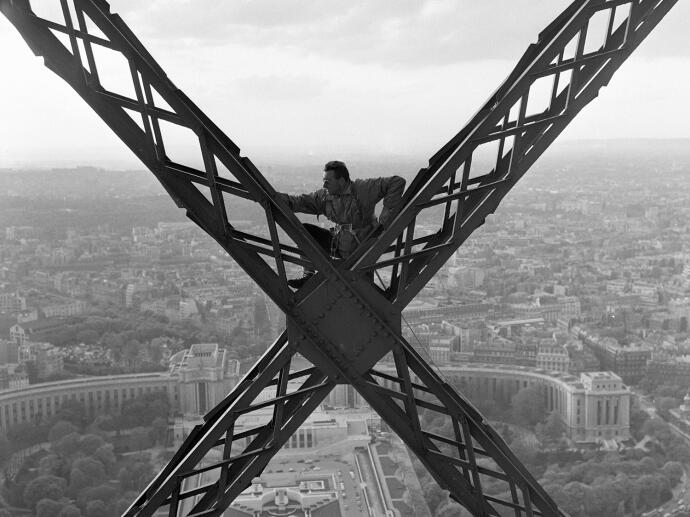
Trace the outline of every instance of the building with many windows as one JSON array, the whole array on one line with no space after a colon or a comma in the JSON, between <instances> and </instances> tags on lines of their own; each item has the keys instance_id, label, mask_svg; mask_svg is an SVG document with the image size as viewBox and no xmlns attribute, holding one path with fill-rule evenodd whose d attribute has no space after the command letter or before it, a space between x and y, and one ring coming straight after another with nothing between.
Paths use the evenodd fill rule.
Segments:
<instances>
[{"instance_id":1,"label":"building with many windows","mask_svg":"<svg viewBox=\"0 0 690 517\"><path fill-rule=\"evenodd\" d=\"M568 372L570 360L567 349L563 346L553 344L539 344L537 348L536 361L536 367L546 370L553 371Z\"/></svg>"},{"instance_id":2,"label":"building with many windows","mask_svg":"<svg viewBox=\"0 0 690 517\"><path fill-rule=\"evenodd\" d=\"M451 377L460 384L460 392L507 403L522 389L536 386L543 397L547 412L557 411L565 425L567 437L575 442L583 443L602 442L606 440L624 441L630 438L630 391L623 383L621 378L612 372L586 372L577 377L563 372L550 372L529 367L483 364L466 364L461 366L449 366L441 368L443 375ZM395 376L395 366L378 368L384 373ZM389 389L399 390L397 386L387 379L382 383Z\"/></svg>"},{"instance_id":3,"label":"building with many windows","mask_svg":"<svg viewBox=\"0 0 690 517\"><path fill-rule=\"evenodd\" d=\"M647 364L651 357L652 348L641 344L621 345L615 338L607 337L602 337L587 329L577 326L573 326L571 332L588 346L600 362L601 368L605 370L611 370L621 377L625 383L636 383L647 373Z\"/></svg>"},{"instance_id":4,"label":"building with many windows","mask_svg":"<svg viewBox=\"0 0 690 517\"><path fill-rule=\"evenodd\" d=\"M46 421L56 415L61 405L68 400L75 400L83 403L90 416L110 414L119 411L125 401L147 393L161 391L167 394L172 408L177 407L179 403L179 395L176 378L166 373L151 373L149 374L139 374L81 378L77 379L33 385L26 387L0 391L0 428L4 430L15 425L25 423L35 423Z\"/></svg>"},{"instance_id":5,"label":"building with many windows","mask_svg":"<svg viewBox=\"0 0 690 517\"><path fill-rule=\"evenodd\" d=\"M61 404L68 400L76 400L84 404L90 416L117 413L125 401L147 393L165 392L174 411L187 415L186 421L193 425L194 418L199 418L205 403L209 410L233 388L239 378L236 364L224 359L224 351L211 344L201 344L181 353L185 360L175 360L170 372L82 378L0 391L0 430L22 423L45 421L56 414ZM606 440L624 440L629 439L630 393L620 377L611 372L586 372L577 377L560 372L551 372L527 367L500 365L483 365L475 364L442 367L443 374L453 377L461 386L460 391L508 403L520 389L535 385L543 397L547 411L557 411L565 424L567 436L575 442L600 442ZM338 415L317 411L312 414L285 445L287 449L309 449L367 436L367 415ZM348 385L337 385L324 402L331 407L366 407L365 401ZM265 414L254 412L245 418L271 420L272 414L269 407ZM254 427L262 422L239 419L236 425ZM395 366L382 365L381 372L395 377ZM177 438L183 439L188 426L183 425L175 430ZM382 380L388 389L398 389L389 380ZM258 402L273 395L268 392L257 397Z\"/></svg>"},{"instance_id":6,"label":"building with many windows","mask_svg":"<svg viewBox=\"0 0 690 517\"><path fill-rule=\"evenodd\" d=\"M38 342L24 342L18 349L18 359L21 364L32 363L35 369L37 379L45 379L53 375L63 371L63 359L58 348L49 343Z\"/></svg>"},{"instance_id":7,"label":"building with many windows","mask_svg":"<svg viewBox=\"0 0 690 517\"><path fill-rule=\"evenodd\" d=\"M90 416L118 413L125 401L148 393L161 392L166 394L173 412L185 415L200 416L216 405L232 390L239 379L239 362L227 358L226 351L215 344L195 344L188 350L179 353L172 357L170 372L89 377L34 385L0 391L0 430L19 424L45 421L56 415L61 404L68 400L74 400L83 403Z\"/></svg>"},{"instance_id":8,"label":"building with many windows","mask_svg":"<svg viewBox=\"0 0 690 517\"><path fill-rule=\"evenodd\" d=\"M217 405L229 393L239 380L239 361L227 358L227 351L214 343L194 344L188 349L174 355L170 361L172 374L176 376L178 380L180 398L179 405L179 411L184 415L202 415Z\"/></svg>"},{"instance_id":9,"label":"building with many windows","mask_svg":"<svg viewBox=\"0 0 690 517\"><path fill-rule=\"evenodd\" d=\"M56 319L44 319L14 324L10 329L10 338L21 345L28 341L47 341L50 336L55 332L63 328L65 324L64 320Z\"/></svg>"}]
</instances>

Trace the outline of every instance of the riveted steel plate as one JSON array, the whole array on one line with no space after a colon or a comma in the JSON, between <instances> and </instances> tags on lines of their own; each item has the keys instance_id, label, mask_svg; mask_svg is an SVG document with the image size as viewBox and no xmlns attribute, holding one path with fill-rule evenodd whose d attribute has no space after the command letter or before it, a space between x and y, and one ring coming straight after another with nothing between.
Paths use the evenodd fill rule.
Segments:
<instances>
[{"instance_id":1,"label":"riveted steel plate","mask_svg":"<svg viewBox=\"0 0 690 517\"><path fill-rule=\"evenodd\" d=\"M390 350L395 342L394 334L401 335L401 314L364 275L349 271L341 271L342 275L348 280L356 294L339 282L325 281L298 304L300 321L288 318L288 335L290 341L302 355L340 381L340 374L322 360L323 353L328 354L327 347L323 342L328 339L338 357L332 359L342 360L345 366L354 368L360 374L367 371ZM317 276L309 281L316 283L321 280ZM315 350L314 342L319 343L318 347L323 350ZM311 339L304 339L311 330Z\"/></svg>"}]
</instances>

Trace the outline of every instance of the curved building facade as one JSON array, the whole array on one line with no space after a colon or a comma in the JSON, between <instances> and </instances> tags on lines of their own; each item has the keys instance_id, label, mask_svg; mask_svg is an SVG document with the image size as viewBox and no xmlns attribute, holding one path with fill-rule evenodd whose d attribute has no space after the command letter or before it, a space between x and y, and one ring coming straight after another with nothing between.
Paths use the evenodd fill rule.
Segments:
<instances>
[{"instance_id":1,"label":"curved building facade","mask_svg":"<svg viewBox=\"0 0 690 517\"><path fill-rule=\"evenodd\" d=\"M0 429L6 429L17 424L47 421L54 416L65 401L73 399L84 404L90 416L117 413L126 401L148 393L164 392L174 411L187 415L200 415L212 408L235 386L239 379L239 364L226 361L224 351L210 345L192 347L181 355L170 372L94 377L48 383L0 391ZM491 365L469 364L461 366L445 367L442 371L443 375L455 377L463 391L506 403L522 389L536 385L544 399L547 411L556 410L565 424L569 438L577 442L594 442L612 439L623 440L629 438L630 392L619 377L611 372L584 372L579 378L560 372L548 372L534 368ZM361 407L367 404L350 385L337 385L324 403L334 407ZM385 373L395 376L395 367L379 368ZM396 389L390 381L386 381L387 388Z\"/></svg>"},{"instance_id":2,"label":"curved building facade","mask_svg":"<svg viewBox=\"0 0 690 517\"><path fill-rule=\"evenodd\" d=\"M212 343L191 345L190 349L174 355L169 372L90 377L40 384L0 391L0 429L4 430L17 424L45 422L56 415L61 405L69 399L83 403L90 417L118 413L126 401L145 394L160 392L165 393L173 411L187 415L202 415L219 403L234 387L239 379L239 362L227 358L225 350Z\"/></svg>"},{"instance_id":3,"label":"curved building facade","mask_svg":"<svg viewBox=\"0 0 690 517\"><path fill-rule=\"evenodd\" d=\"M566 426L568 438L576 442L600 442L606 440L627 440L630 436L630 392L619 376L611 372L585 372L578 377L562 372L550 372L530 367L489 365L472 363L459 366L448 366L441 368L442 375L454 377L459 383L462 391L507 404L522 389L533 386L538 387L548 412L556 410ZM337 385L325 402L334 407L357 407L367 405L361 396L348 385ZM395 367L391 365L377 368L384 373L395 376ZM387 388L398 390L394 382L380 380Z\"/></svg>"},{"instance_id":4,"label":"curved building facade","mask_svg":"<svg viewBox=\"0 0 690 517\"><path fill-rule=\"evenodd\" d=\"M165 373L151 373L83 378L35 385L27 387L0 391L0 428L5 429L21 423L39 423L48 420L56 414L63 403L69 400L75 400L84 404L90 416L109 414L119 411L125 401L147 393L162 392L167 394L171 407L179 407L179 392L177 378Z\"/></svg>"}]
</instances>

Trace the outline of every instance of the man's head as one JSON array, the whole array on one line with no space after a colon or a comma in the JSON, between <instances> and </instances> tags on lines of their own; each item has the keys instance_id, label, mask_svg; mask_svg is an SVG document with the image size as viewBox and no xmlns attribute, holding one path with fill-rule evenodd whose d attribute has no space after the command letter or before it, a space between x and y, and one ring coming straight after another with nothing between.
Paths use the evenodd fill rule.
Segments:
<instances>
[{"instance_id":1,"label":"man's head","mask_svg":"<svg viewBox=\"0 0 690 517\"><path fill-rule=\"evenodd\" d=\"M340 194L346 187L350 180L349 176L349 172L345 164L340 161L330 161L324 165L323 184L323 188L327 190L332 195Z\"/></svg>"}]
</instances>

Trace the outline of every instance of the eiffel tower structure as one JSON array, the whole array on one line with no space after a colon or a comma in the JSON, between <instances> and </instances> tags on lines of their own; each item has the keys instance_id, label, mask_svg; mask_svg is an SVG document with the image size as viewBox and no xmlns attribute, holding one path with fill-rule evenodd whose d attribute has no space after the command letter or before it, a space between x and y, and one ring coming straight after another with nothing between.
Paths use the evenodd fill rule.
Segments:
<instances>
[{"instance_id":1,"label":"eiffel tower structure","mask_svg":"<svg viewBox=\"0 0 690 517\"><path fill-rule=\"evenodd\" d=\"M211 410L125 513L127 517L156 515L219 516L265 467L274 455L337 384L350 383L417 457L450 496L476 516L561 516L565 515L463 394L456 392L401 335L401 312L488 215L579 112L596 97L618 69L678 0L574 0L529 46L513 70L460 132L451 138L418 173L404 194L402 208L385 232L373 242L364 242L347 261L331 262L251 161L169 78L121 18L102 0L35 0L0 0L0 9L37 55L43 56L46 66L68 83L157 178L178 206L223 248L286 314L287 328L219 405ZM264 232L248 233L233 227L227 214L239 197L259 204L265 215ZM177 155L174 142L164 139L163 125L190 134L204 163L199 167L170 158ZM104 53L119 61L129 87L127 95L110 87L99 66ZM294 293L287 285L286 264L312 265L318 273ZM235 426L243 416L270 409L271 421L252 428ZM445 420L453 434L440 436L425 428L422 413ZM373 271L389 279L384 291L373 286L365 277ZM435 232L420 234L416 223L421 217L435 221ZM384 356L393 357L396 373L384 372L377 365ZM534 103L535 91L545 85L550 93L544 103ZM290 368L297 353L313 365L302 369ZM484 490L487 482L504 487L501 495L491 495ZM493 154L489 164L475 158L486 148ZM47 4L52 4L54 17L40 14ZM267 401L256 397L267 390L273 394Z\"/></svg>"}]
</instances>

